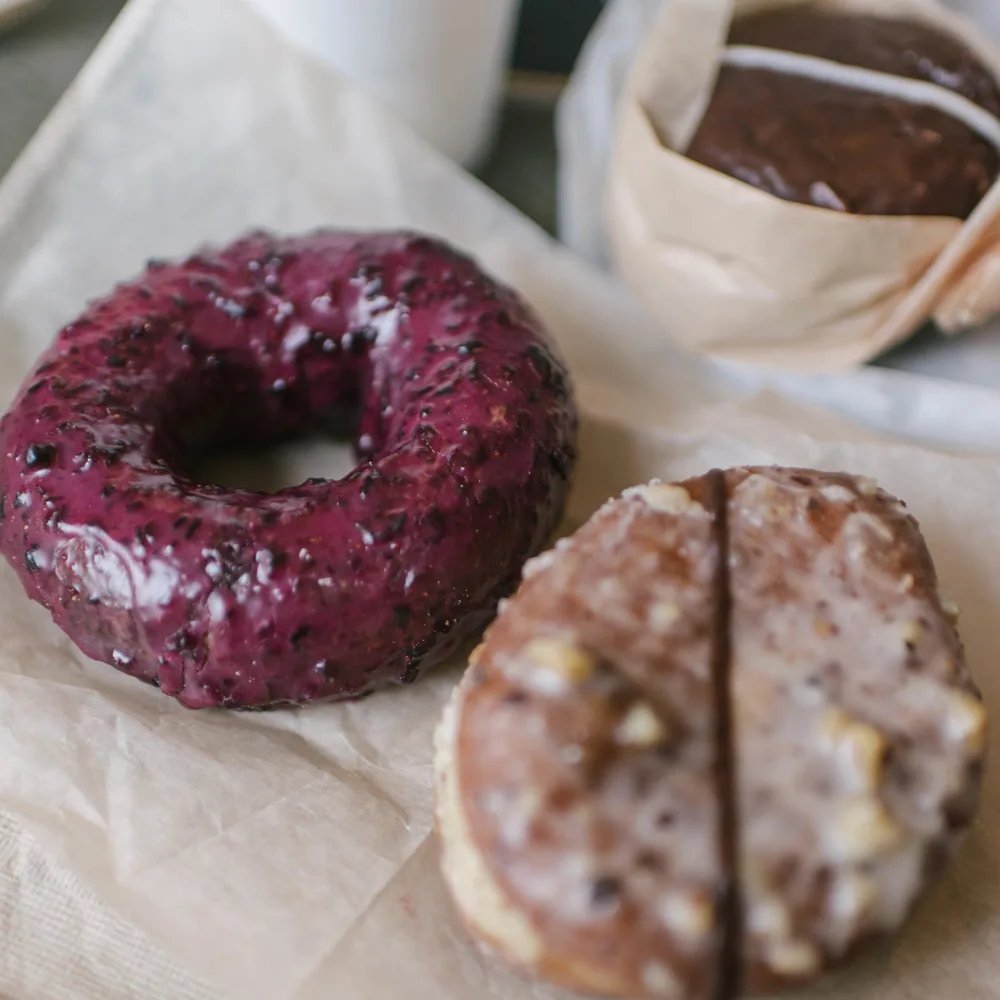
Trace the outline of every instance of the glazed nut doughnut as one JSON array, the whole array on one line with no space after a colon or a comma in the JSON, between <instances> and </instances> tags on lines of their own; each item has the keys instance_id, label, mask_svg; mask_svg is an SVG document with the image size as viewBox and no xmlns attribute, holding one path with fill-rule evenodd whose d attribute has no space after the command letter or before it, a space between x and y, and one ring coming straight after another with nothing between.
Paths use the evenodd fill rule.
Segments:
<instances>
[{"instance_id":1,"label":"glazed nut doughnut","mask_svg":"<svg viewBox=\"0 0 1000 1000\"><path fill-rule=\"evenodd\" d=\"M811 980L847 959L863 943L896 930L955 851L977 808L986 737L986 712L965 664L952 608L939 598L935 570L917 525L902 504L863 478L805 470L750 468L713 473L676 485L653 482L610 502L571 538L526 566L524 584L492 623L436 734L437 816L445 881L473 935L528 974L589 993L618 997L700 1000L767 995Z\"/></svg>"},{"instance_id":2,"label":"glazed nut doughnut","mask_svg":"<svg viewBox=\"0 0 1000 1000\"><path fill-rule=\"evenodd\" d=\"M284 239L261 232L176 264L152 263L145 274L96 302L57 336L0 424L0 547L27 591L86 654L155 685L187 706L262 707L360 695L383 683L413 681L421 669L445 657L492 616L497 600L515 587L524 560L546 544L561 514L575 457L576 413L564 365L537 320L515 293L484 274L472 260L436 240L414 234L323 231ZM198 457L216 446L269 444L313 432L333 432L354 440L360 464L341 481L313 480L271 495L196 482L189 473Z\"/></svg>"}]
</instances>

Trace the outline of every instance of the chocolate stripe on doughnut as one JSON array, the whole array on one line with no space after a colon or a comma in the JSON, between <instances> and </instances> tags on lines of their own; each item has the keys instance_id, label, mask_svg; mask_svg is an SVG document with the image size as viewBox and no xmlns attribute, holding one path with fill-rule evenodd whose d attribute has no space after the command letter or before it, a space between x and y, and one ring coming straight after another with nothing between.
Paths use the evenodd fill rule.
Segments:
<instances>
[{"instance_id":1,"label":"chocolate stripe on doughnut","mask_svg":"<svg viewBox=\"0 0 1000 1000\"><path fill-rule=\"evenodd\" d=\"M732 665L732 599L729 568L728 492L725 472L715 469L707 474L706 481L711 514L715 569L712 585L714 610L711 672L716 710L716 755L715 776L720 805L719 852L723 862L725 879L717 906L721 933L721 951L714 1000L732 1000L740 994L742 974L742 918L739 894L738 847L739 838L736 781L737 763L734 750L731 671Z\"/></svg>"},{"instance_id":2,"label":"chocolate stripe on doughnut","mask_svg":"<svg viewBox=\"0 0 1000 1000\"><path fill-rule=\"evenodd\" d=\"M803 77L830 84L882 95L934 108L960 121L996 147L1000 149L1000 120L967 98L937 84L844 64L830 60L797 53L746 45L733 45L723 50L722 61L725 65L743 69L766 70Z\"/></svg>"}]
</instances>

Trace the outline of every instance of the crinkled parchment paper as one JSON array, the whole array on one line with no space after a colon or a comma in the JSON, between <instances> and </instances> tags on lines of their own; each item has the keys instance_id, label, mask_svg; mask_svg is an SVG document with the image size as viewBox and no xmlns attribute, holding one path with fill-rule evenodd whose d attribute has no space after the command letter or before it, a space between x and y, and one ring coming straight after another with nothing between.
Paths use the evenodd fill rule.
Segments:
<instances>
[{"instance_id":1,"label":"crinkled parchment paper","mask_svg":"<svg viewBox=\"0 0 1000 1000\"><path fill-rule=\"evenodd\" d=\"M578 377L588 414L570 523L578 522L611 493L654 474L669 478L737 462L796 462L868 472L905 497L924 522L949 590L963 605L970 654L991 704L1000 709L991 630L1000 610L1000 523L992 515L1000 487L1000 460L985 450L1000 439L1000 399L982 390L974 419L949 423L961 391L923 382L829 380L786 387L870 419L983 453L962 459L886 438L768 391L748 395L748 383L671 352L619 286L592 272L329 74L285 50L238 0L135 0L66 100L0 190L0 403L9 399L31 361L84 300L138 269L146 257L183 253L205 239L225 240L254 224L290 230L325 224L426 227L464 245L529 296L561 341ZM431 824L431 733L460 663L406 689L387 691L355 704L260 714L192 713L109 668L86 661L21 592L7 566L0 567L0 995L13 1000L210 1000L455 1000L551 998L557 994L526 985L473 949L455 920L438 878ZM901 940L810 996L890 1000L993 997L1000 931L1000 785L990 780L983 817L956 869ZM342 471L343 450L312 447L286 455L284 476Z\"/></svg>"}]
</instances>

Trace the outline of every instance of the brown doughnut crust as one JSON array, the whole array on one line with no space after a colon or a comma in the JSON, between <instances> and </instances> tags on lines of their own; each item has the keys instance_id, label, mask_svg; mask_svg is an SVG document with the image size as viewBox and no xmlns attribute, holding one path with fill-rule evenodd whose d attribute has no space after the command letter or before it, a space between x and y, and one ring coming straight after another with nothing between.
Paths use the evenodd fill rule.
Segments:
<instances>
[{"instance_id":1,"label":"brown doughnut crust","mask_svg":"<svg viewBox=\"0 0 1000 1000\"><path fill-rule=\"evenodd\" d=\"M964 663L958 634L938 595L934 568L915 522L895 499L856 477L800 470L740 469L725 473L726 510L713 509L711 478L636 488L606 506L572 538L527 566L522 588L502 610L451 703L438 734L438 821L446 882L475 936L526 972L570 988L611 996L692 1000L771 993L812 979L848 958L861 944L897 929L956 848L977 806L985 739L985 712ZM712 670L722 630L732 641L726 676ZM727 927L724 903L736 879L739 923ZM730 602L713 589L726 547ZM716 728L727 700L735 725L725 741ZM726 855L727 830L737 845L735 864Z\"/></svg>"},{"instance_id":2,"label":"brown doughnut crust","mask_svg":"<svg viewBox=\"0 0 1000 1000\"><path fill-rule=\"evenodd\" d=\"M786 200L857 214L968 217L1000 173L1000 155L994 146L959 120L937 109L781 72L723 66L712 100L686 153L691 159ZM959 94L1000 116L1000 86L985 65L959 41L923 24L866 16L836 15L803 8L757 13L734 23L729 42L788 51L936 84Z\"/></svg>"}]
</instances>

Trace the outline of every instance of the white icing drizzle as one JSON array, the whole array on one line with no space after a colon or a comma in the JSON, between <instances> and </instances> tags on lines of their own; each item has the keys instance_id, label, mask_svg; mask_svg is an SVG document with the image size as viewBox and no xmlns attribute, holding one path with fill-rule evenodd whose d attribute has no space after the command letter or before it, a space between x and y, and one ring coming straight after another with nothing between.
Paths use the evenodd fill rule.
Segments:
<instances>
[{"instance_id":1,"label":"white icing drizzle","mask_svg":"<svg viewBox=\"0 0 1000 1000\"><path fill-rule=\"evenodd\" d=\"M755 46L735 45L724 49L722 58L723 64L746 69L758 69L811 78L822 82L883 95L934 108L962 122L1000 150L1000 120L978 105L959 94L936 84L866 69L812 56Z\"/></svg>"}]
</instances>

